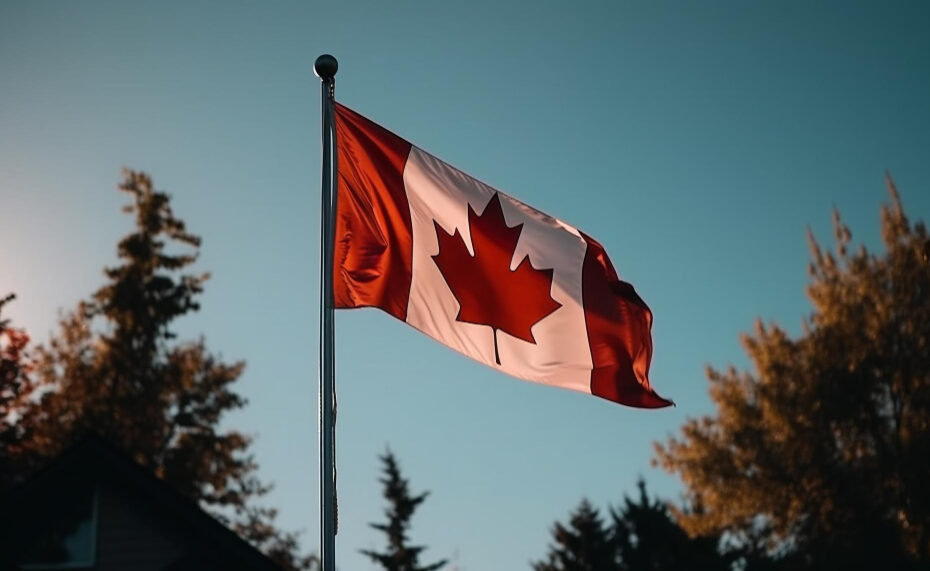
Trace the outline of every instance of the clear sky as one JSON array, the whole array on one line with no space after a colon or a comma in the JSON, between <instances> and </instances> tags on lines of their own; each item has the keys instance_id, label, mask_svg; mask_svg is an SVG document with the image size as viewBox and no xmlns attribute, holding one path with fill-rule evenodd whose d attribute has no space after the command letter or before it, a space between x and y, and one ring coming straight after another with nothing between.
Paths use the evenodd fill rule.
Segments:
<instances>
[{"instance_id":1,"label":"clear sky","mask_svg":"<svg viewBox=\"0 0 930 571\"><path fill-rule=\"evenodd\" d=\"M281 510L280 525L305 531L304 544L314 549L318 541L317 364L319 229L319 86L311 64L324 51L340 59L336 98L455 166L586 231L604 244L623 278L633 283L655 312L653 382L678 408L641 412L587 396L512 380L456 354L374 309L338 313L339 568L346 570L374 569L356 550L382 547L382 538L366 524L382 518L377 455L390 444L415 490L433 490L414 521L413 539L430 546L425 558L451 557L461 571L518 570L545 553L550 526L586 497L600 505L618 502L643 474L654 491L672 499L682 491L677 480L650 466L652 443L674 433L686 418L711 411L703 367L747 364L737 338L759 318L779 321L794 333L810 307L804 295L807 225L826 242L832 206L840 208L858 239L876 245L885 168L894 174L911 217L927 219L930 205L930 11L926 2L355 2L60 2L0 0L0 291L19 294L8 315L42 341L54 327L57 315L103 284L102 267L115 261L115 243L131 226L116 186L122 165L145 170L174 197L175 210L204 241L199 268L212 272L200 312L177 325L183 339L204 335L210 348L228 360L247 359L248 367L238 386L251 404L226 422L257 436L254 448L262 476L278 485L266 501Z\"/></svg>"}]
</instances>

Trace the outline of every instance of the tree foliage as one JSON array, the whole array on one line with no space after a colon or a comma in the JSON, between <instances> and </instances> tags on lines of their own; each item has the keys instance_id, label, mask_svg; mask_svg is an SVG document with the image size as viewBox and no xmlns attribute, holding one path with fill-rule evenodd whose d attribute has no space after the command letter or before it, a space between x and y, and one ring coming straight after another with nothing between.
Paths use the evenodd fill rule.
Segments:
<instances>
[{"instance_id":1,"label":"tree foliage","mask_svg":"<svg viewBox=\"0 0 930 571\"><path fill-rule=\"evenodd\" d=\"M31 360L28 353L29 336L21 329L13 327L8 319L3 318L3 308L16 297L12 294L0 298L0 489L12 483L17 473L34 466L34 457L23 444L28 435L26 423L22 421L23 411L35 387L30 376Z\"/></svg>"},{"instance_id":2,"label":"tree foliage","mask_svg":"<svg viewBox=\"0 0 930 571\"><path fill-rule=\"evenodd\" d=\"M722 555L718 550L719 536L692 538L678 525L664 502L648 497L645 482L641 480L638 485L639 497L635 500L626 495L619 508L610 508L609 524L604 523L597 509L584 499L570 516L567 524L556 522L552 529L552 540L546 560L532 564L534 571L674 571L691 569L704 571L729 570L731 562L738 560L732 555Z\"/></svg>"},{"instance_id":3,"label":"tree foliage","mask_svg":"<svg viewBox=\"0 0 930 571\"><path fill-rule=\"evenodd\" d=\"M733 556L720 554L719 549L720 539L718 535L690 537L676 522L664 501L649 498L644 480L638 482L639 499L635 501L626 495L620 509L611 509L618 564L616 569L626 571L654 571L691 569L704 571L729 570Z\"/></svg>"},{"instance_id":4,"label":"tree foliage","mask_svg":"<svg viewBox=\"0 0 930 571\"><path fill-rule=\"evenodd\" d=\"M119 188L132 199L124 211L134 216L135 228L118 243L118 265L105 269L106 284L61 320L60 328L47 345L37 347L32 372L42 398L24 412L21 422L31 430L26 446L42 457L51 458L89 433L97 433L123 448L137 461L237 531L288 569L309 568L313 559L299 555L295 536L273 527L274 511L254 502L270 488L256 477L256 465L249 451L250 438L238 431L219 428L222 415L245 406L245 401L231 386L243 372L244 362L227 363L209 352L203 339L179 343L172 328L176 319L199 309L198 298L209 275L188 273L200 247L200 238L189 232L171 208L169 194L155 190L148 174L126 170Z\"/></svg>"},{"instance_id":5,"label":"tree foliage","mask_svg":"<svg viewBox=\"0 0 930 571\"><path fill-rule=\"evenodd\" d=\"M546 560L532 564L534 571L604 571L616 569L616 547L611 530L605 525L598 510L585 499L579 505L570 515L567 525L556 522L552 529L553 544L550 545Z\"/></svg>"},{"instance_id":6,"label":"tree foliage","mask_svg":"<svg viewBox=\"0 0 930 571\"><path fill-rule=\"evenodd\" d=\"M785 568L813 568L825 565L845 569L902 568L930 563L930 386L930 266L926 262L928 238L924 223L910 224L892 180L887 181L891 201L880 209L883 254L873 254L864 247L851 250L851 231L834 211L835 252L824 251L811 235L808 295L814 307L801 335L793 339L780 326L757 323L754 333L741 339L754 367L752 371L708 369L711 395L717 414L687 421L679 436L657 446L658 460L665 469L680 476L686 487L686 509L677 512L681 523L690 534L729 533L744 543L780 556Z\"/></svg>"},{"instance_id":7,"label":"tree foliage","mask_svg":"<svg viewBox=\"0 0 930 571\"><path fill-rule=\"evenodd\" d=\"M383 494L388 503L384 513L387 521L383 523L371 523L371 527L384 533L387 540L387 548L382 552L363 550L360 551L387 571L433 571L443 568L448 560L443 560L427 565L420 565L419 557L426 547L410 545L408 535L413 514L419 506L428 496L429 492L424 492L417 495L411 495L408 480L402 476L399 466L393 453L388 449L380 458L383 465L383 477L379 480L384 488Z\"/></svg>"}]
</instances>

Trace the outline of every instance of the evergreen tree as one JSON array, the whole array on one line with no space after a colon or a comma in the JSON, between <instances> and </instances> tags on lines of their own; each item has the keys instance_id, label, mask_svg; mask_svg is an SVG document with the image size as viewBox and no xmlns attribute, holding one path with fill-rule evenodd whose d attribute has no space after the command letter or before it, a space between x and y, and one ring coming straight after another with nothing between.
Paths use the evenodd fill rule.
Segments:
<instances>
[{"instance_id":1,"label":"evergreen tree","mask_svg":"<svg viewBox=\"0 0 930 571\"><path fill-rule=\"evenodd\" d=\"M34 429L27 446L44 457L52 457L90 432L98 434L123 448L137 461L216 516L288 569L309 568L314 560L298 554L295 536L273 528L274 511L254 504L270 488L256 478L249 437L237 431L220 429L219 422L225 413L242 407L246 402L230 387L243 371L244 362L228 364L208 352L204 340L177 342L171 327L176 319L198 309L198 299L208 276L187 273L196 259L201 239L187 231L184 222L172 212L168 194L155 190L148 174L126 170L119 188L133 199L124 211L134 215L135 229L118 243L119 264L104 271L108 282L63 319L48 345L38 348L34 373L45 396L27 412L23 420Z\"/></svg>"},{"instance_id":2,"label":"evergreen tree","mask_svg":"<svg viewBox=\"0 0 930 571\"><path fill-rule=\"evenodd\" d=\"M639 495L638 502L626 495L620 509L611 509L614 535L617 547L618 569L625 571L676 571L681 570L710 571L730 569L730 557L721 555L718 549L719 536L691 538L675 521L664 502L649 498L644 480L638 482Z\"/></svg>"},{"instance_id":3,"label":"evergreen tree","mask_svg":"<svg viewBox=\"0 0 930 571\"><path fill-rule=\"evenodd\" d=\"M738 558L731 554L723 555L718 551L719 537L689 537L677 523L664 502L649 498L643 480L639 481L639 498L635 501L626 495L620 508L610 508L610 525L604 525L597 509L584 499L570 517L567 525L557 522L552 529L553 541L546 560L532 564L535 571L680 571L689 570L712 571L727 571ZM743 569L753 569L747 558L742 557Z\"/></svg>"},{"instance_id":4,"label":"evergreen tree","mask_svg":"<svg viewBox=\"0 0 930 571\"><path fill-rule=\"evenodd\" d=\"M891 202L881 208L882 254L872 254L864 247L850 250L851 231L834 212L835 252L824 252L812 236L808 294L814 308L800 336L792 338L780 326L756 324L755 334L743 336L743 345L755 368L751 371L708 371L716 414L686 422L680 436L656 447L659 461L669 471L682 477L690 510L679 514L682 525L691 533L726 533L746 544L781 555L784 568L902 569L930 564L930 386L930 264L926 263L929 236L923 223L910 224L891 178L887 179Z\"/></svg>"},{"instance_id":5,"label":"evergreen tree","mask_svg":"<svg viewBox=\"0 0 930 571\"><path fill-rule=\"evenodd\" d=\"M550 545L546 560L533 563L533 571L606 571L619 570L616 545L611 532L604 524L598 511L585 498L570 516L568 526L556 522L551 530L554 543Z\"/></svg>"},{"instance_id":6,"label":"evergreen tree","mask_svg":"<svg viewBox=\"0 0 930 571\"><path fill-rule=\"evenodd\" d=\"M379 480L384 487L384 496L389 504L384 513L387 519L386 523L371 523L371 527L385 533L387 540L387 546L384 552L362 550L360 551L387 571L434 571L446 566L447 559L428 565L420 565L419 557L425 547L408 545L408 534L413 514L417 508L427 497L430 492L424 492L418 495L411 495L408 480L402 477L397 461L392 452L388 450L380 458L383 464L383 477Z\"/></svg>"}]
</instances>

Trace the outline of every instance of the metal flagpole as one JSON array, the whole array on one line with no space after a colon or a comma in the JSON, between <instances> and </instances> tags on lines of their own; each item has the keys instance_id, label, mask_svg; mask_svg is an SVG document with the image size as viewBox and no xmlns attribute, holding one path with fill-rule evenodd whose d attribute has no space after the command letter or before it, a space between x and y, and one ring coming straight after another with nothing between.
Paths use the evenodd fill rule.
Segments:
<instances>
[{"instance_id":1,"label":"metal flagpole","mask_svg":"<svg viewBox=\"0 0 930 571\"><path fill-rule=\"evenodd\" d=\"M338 68L337 60L331 55L325 54L318 57L314 65L315 73L321 79L322 97L322 170L321 239L322 247L321 264L320 394L320 487L321 533L320 554L322 571L335 571L335 539L337 522L335 477L336 473L334 428L335 414L334 327L333 269L336 188L334 182L337 175L337 152L334 140L334 88L335 84L334 77Z\"/></svg>"}]
</instances>

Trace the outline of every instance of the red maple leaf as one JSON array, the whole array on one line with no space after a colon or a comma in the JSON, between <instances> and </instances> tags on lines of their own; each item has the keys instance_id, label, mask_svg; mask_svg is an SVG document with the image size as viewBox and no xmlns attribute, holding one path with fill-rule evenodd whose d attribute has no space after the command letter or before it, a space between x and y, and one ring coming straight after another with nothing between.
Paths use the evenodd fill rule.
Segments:
<instances>
[{"instance_id":1,"label":"red maple leaf","mask_svg":"<svg viewBox=\"0 0 930 571\"><path fill-rule=\"evenodd\" d=\"M491 326L494 336L495 361L500 365L497 336L499 330L529 343L536 343L531 327L562 306L550 296L553 269L536 269L525 255L514 271L510 269L516 246L522 231L522 223L512 227L507 226L502 211L499 195L495 193L479 216L469 204L468 219L474 257L470 254L458 229L451 235L434 221L440 252L431 256L460 306L456 321Z\"/></svg>"}]
</instances>

